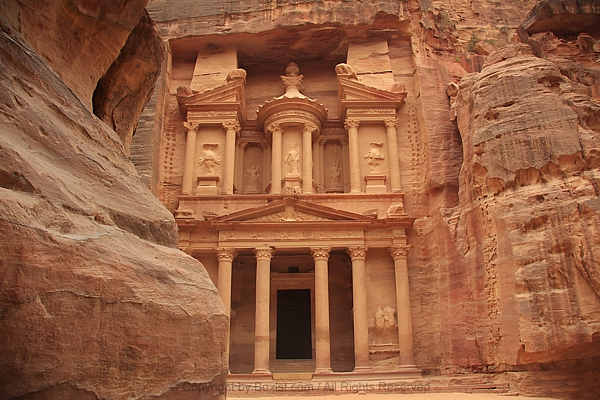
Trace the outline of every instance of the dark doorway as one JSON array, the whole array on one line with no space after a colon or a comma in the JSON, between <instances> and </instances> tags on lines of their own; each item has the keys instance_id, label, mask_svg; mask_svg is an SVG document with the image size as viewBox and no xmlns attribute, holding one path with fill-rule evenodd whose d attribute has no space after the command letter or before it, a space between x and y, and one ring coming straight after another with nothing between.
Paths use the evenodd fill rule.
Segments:
<instances>
[{"instance_id":1,"label":"dark doorway","mask_svg":"<svg viewBox=\"0 0 600 400\"><path fill-rule=\"evenodd\" d=\"M276 359L312 359L311 330L311 304L310 289L301 289L297 290L277 290L277 325L276 348Z\"/></svg>"}]
</instances>

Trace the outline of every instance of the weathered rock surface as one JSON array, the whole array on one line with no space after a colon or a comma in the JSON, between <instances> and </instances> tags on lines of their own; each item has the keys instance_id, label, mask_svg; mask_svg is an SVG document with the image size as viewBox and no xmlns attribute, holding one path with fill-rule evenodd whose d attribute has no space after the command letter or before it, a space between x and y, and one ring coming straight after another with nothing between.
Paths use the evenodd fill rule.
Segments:
<instances>
[{"instance_id":1,"label":"weathered rock surface","mask_svg":"<svg viewBox=\"0 0 600 400\"><path fill-rule=\"evenodd\" d=\"M58 20L61 25L53 26L50 10L77 8L76 3L47 2L30 14L21 13L21 30L36 46L32 49L21 35L3 21L0 27L0 238L0 346L3 352L0 367L0 398L174 398L190 394L170 389L172 384L185 382L206 383L198 397L211 398L222 394L227 371L224 349L228 321L215 288L201 264L176 249L177 235L173 217L143 185L125 154L123 145L116 133L95 117L79 100L91 99L92 82L80 72L99 77L113 60L108 61L102 49L117 58L113 48L98 47L98 40L112 46L115 33L110 33L109 25L120 25L124 39L141 14L133 15L136 2L127 2L120 16L104 11L110 8L104 3L85 3L94 16L110 15L111 24L99 17L94 24L87 19ZM38 26L32 19L45 12L50 13ZM81 69L66 69L65 63L79 63ZM3 13L10 9L11 3L3 3ZM48 47L37 41L49 37ZM104 33L94 37L100 24ZM61 51L60 44L67 45L67 52ZM46 55L54 69L43 59ZM82 58L72 57L75 50Z\"/></svg>"},{"instance_id":2,"label":"weathered rock surface","mask_svg":"<svg viewBox=\"0 0 600 400\"><path fill-rule=\"evenodd\" d=\"M0 14L24 36L35 52L45 59L48 63L87 108L92 110L92 94L100 77L102 77L119 54L131 31L138 23L147 0L88 0L48 1L26 0L22 1L8 0L0 3Z\"/></svg>"},{"instance_id":3,"label":"weathered rock surface","mask_svg":"<svg viewBox=\"0 0 600 400\"><path fill-rule=\"evenodd\" d=\"M152 93L156 79L160 71L165 53L163 41L146 11L145 11L143 16L131 33L118 57L98 83L93 95L93 103L94 113L117 133L124 145L126 153L128 154L132 138L139 118Z\"/></svg>"}]
</instances>

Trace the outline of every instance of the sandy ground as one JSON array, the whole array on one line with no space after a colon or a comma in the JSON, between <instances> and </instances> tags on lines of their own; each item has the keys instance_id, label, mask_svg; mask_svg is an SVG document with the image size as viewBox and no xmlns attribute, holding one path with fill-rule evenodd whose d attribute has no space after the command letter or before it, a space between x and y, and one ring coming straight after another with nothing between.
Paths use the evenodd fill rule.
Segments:
<instances>
[{"instance_id":1,"label":"sandy ground","mask_svg":"<svg viewBox=\"0 0 600 400\"><path fill-rule=\"evenodd\" d=\"M252 397L253 399L262 400L285 400L289 399L296 400L335 400L331 398L336 396L336 400L500 400L502 399L507 400L519 398L525 400L557 400L546 397L530 397L496 394L475 394L453 393L432 393L410 394L374 394L370 393L365 395L355 394L347 394L320 396L284 396L262 397ZM230 395L227 397L236 397Z\"/></svg>"}]
</instances>

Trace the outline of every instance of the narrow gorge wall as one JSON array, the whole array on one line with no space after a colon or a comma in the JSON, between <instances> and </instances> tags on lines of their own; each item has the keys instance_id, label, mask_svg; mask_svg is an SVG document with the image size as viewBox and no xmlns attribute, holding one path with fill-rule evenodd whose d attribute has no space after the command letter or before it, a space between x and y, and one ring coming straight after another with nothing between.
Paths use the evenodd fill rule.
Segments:
<instances>
[{"instance_id":1,"label":"narrow gorge wall","mask_svg":"<svg viewBox=\"0 0 600 400\"><path fill-rule=\"evenodd\" d=\"M2 2L0 25L0 252L0 349L0 398L173 398L185 394L172 389L185 382L216 384L201 395L213 399L223 395L227 369L224 353L228 320L216 290L201 263L177 250L177 228L173 217L140 180L125 151L124 142L115 131L91 113L92 94L100 77L107 71L143 14L144 1L111 1ZM128 92L124 86L139 87L146 75L134 74L107 91L114 93ZM138 120L134 112L129 119Z\"/></svg>"}]
</instances>

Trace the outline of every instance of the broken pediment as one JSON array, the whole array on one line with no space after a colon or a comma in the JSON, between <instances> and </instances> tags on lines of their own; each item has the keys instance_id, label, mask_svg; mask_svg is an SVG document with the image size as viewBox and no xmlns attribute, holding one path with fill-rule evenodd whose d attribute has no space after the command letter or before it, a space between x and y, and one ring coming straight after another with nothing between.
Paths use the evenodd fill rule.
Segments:
<instances>
[{"instance_id":1,"label":"broken pediment","mask_svg":"<svg viewBox=\"0 0 600 400\"><path fill-rule=\"evenodd\" d=\"M226 112L235 112L241 122L246 119L245 80L246 74L244 70L239 69L230 72L227 78L227 82L221 86L204 92L199 92L188 86L182 86L177 89L177 98L179 106L182 112L187 114L188 117L205 113Z\"/></svg>"},{"instance_id":2,"label":"broken pediment","mask_svg":"<svg viewBox=\"0 0 600 400\"><path fill-rule=\"evenodd\" d=\"M309 202L290 198L271 203L267 205L234 213L216 218L210 222L215 224L244 223L299 222L324 222L328 221L343 222L371 222L373 217L365 216L324 206L319 205Z\"/></svg>"},{"instance_id":3,"label":"broken pediment","mask_svg":"<svg viewBox=\"0 0 600 400\"><path fill-rule=\"evenodd\" d=\"M368 119L369 115L380 117L394 115L403 104L407 94L405 87L400 84L395 84L388 90L383 90L368 86L361 83L350 74L338 74L338 85L339 107L341 118L353 117L349 114L360 114Z\"/></svg>"}]
</instances>

